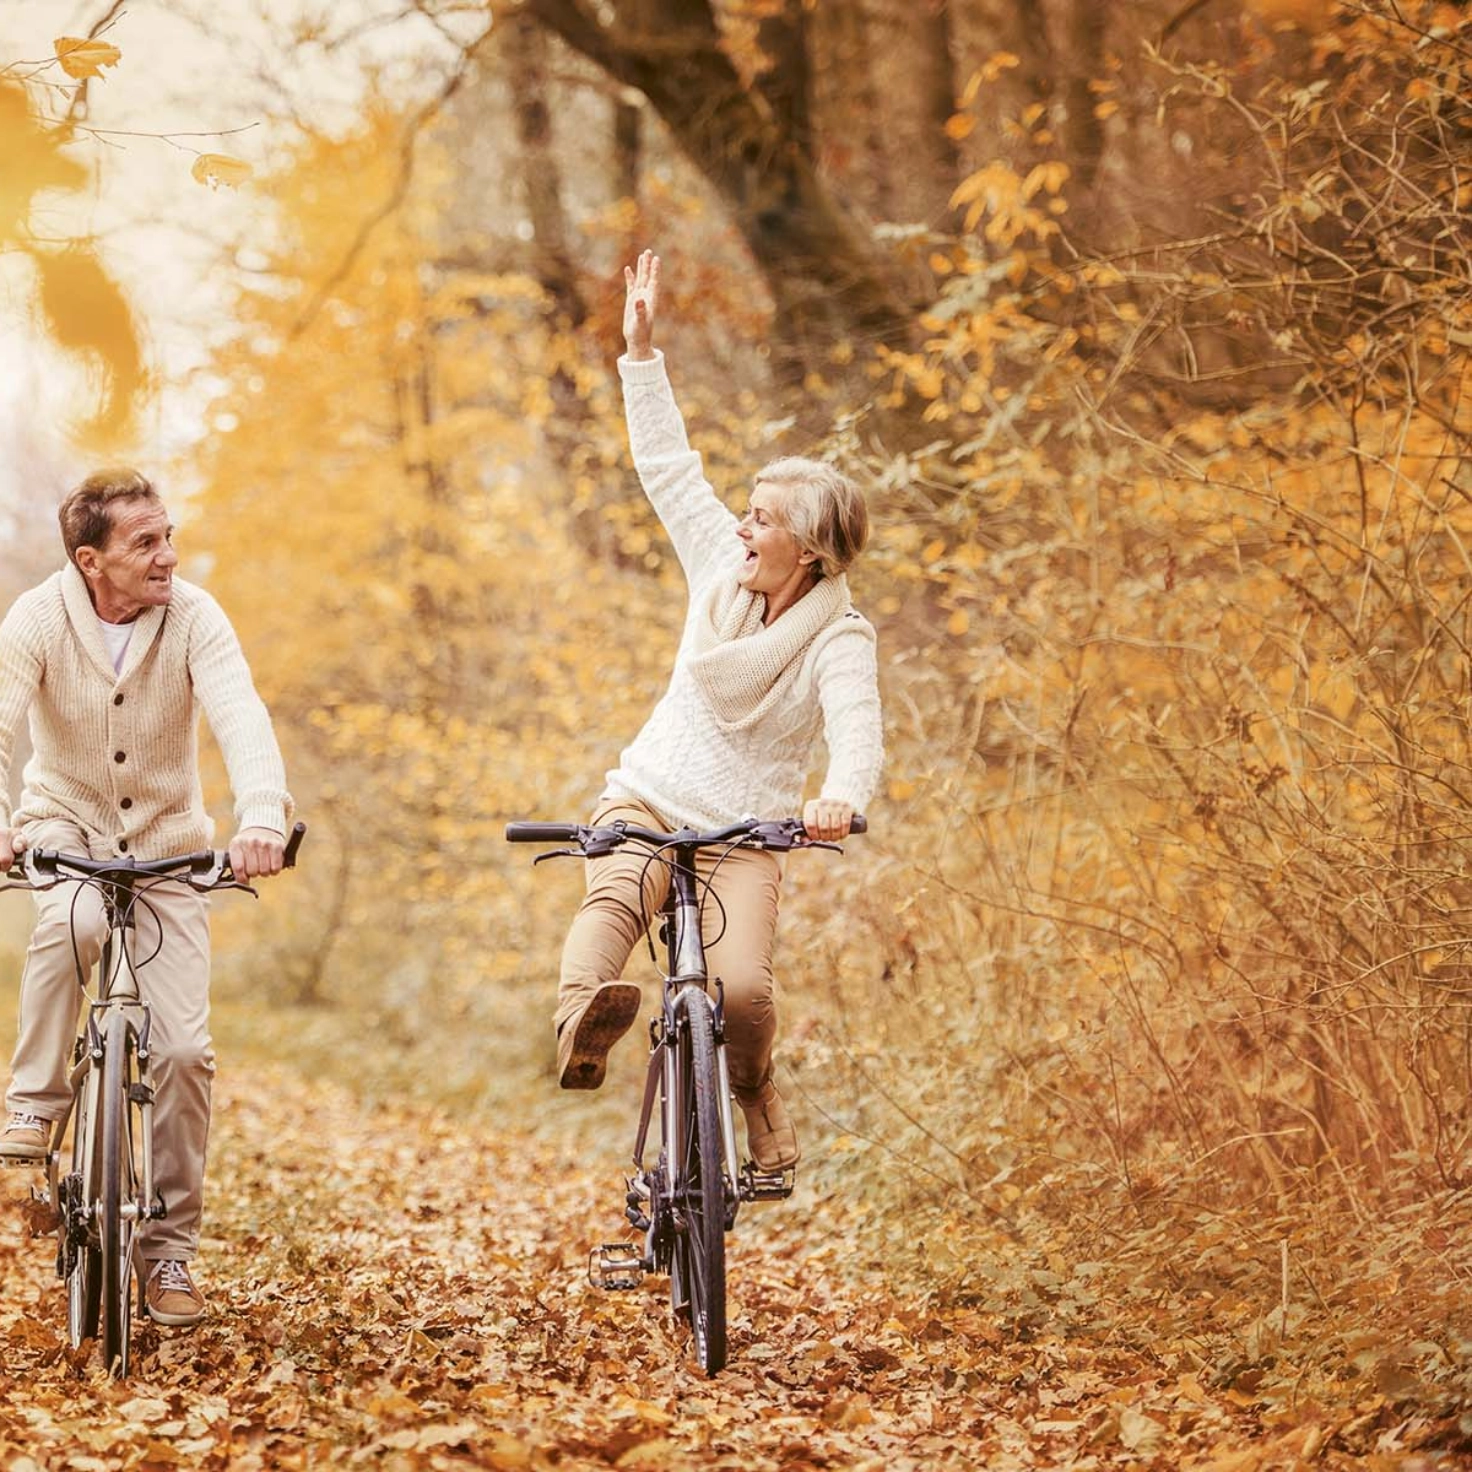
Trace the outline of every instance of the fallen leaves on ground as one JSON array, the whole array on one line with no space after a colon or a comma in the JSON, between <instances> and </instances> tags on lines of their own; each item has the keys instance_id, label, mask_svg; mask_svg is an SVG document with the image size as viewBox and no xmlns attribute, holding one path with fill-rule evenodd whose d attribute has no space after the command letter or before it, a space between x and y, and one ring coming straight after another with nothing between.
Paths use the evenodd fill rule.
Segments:
<instances>
[{"instance_id":1,"label":"fallen leaves on ground","mask_svg":"<svg viewBox=\"0 0 1472 1472\"><path fill-rule=\"evenodd\" d=\"M621 1295L594 1290L585 1279L588 1248L620 1235L618 1161L590 1159L573 1138L491 1134L446 1114L361 1107L349 1093L282 1072L223 1080L217 1092L207 1233L198 1264L213 1313L195 1332L140 1326L134 1377L115 1385L92 1357L64 1348L64 1297L52 1270L53 1237L31 1237L23 1209L27 1172L5 1172L11 1226L1 1243L0 1459L14 1472L103 1469L376 1467L529 1469L640 1468L802 1472L812 1469L1127 1467L1249 1472L1312 1467L1422 1471L1468 1465L1447 1452L1418 1452L1429 1431L1396 1423L1379 1395L1344 1404L1266 1408L1238 1388L1208 1388L1187 1370L1184 1350L1131 1344L1104 1319L1093 1336L1009 1335L988 1312L907 1304L877 1272L844 1265L839 1247L856 1203L798 1198L743 1209L730 1245L731 1365L714 1380L700 1375L669 1312L663 1279Z\"/></svg>"}]
</instances>

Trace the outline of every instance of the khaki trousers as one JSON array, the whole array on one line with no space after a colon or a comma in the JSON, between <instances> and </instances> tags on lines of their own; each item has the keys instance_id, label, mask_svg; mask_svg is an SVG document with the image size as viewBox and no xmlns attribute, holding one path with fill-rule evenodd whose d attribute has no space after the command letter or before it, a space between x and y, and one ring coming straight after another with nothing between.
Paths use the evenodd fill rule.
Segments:
<instances>
[{"instance_id":1,"label":"khaki trousers","mask_svg":"<svg viewBox=\"0 0 1472 1472\"><path fill-rule=\"evenodd\" d=\"M198 1246L214 1061L208 1021L210 965L208 898L173 882L150 887L134 908L133 956L141 995L151 1010L151 1061L156 1094L153 1122L155 1184L167 1207L164 1220L148 1222L139 1233L143 1258L193 1258ZM54 1120L63 1116L70 1102L69 1067L82 997L77 970L79 964L90 988L106 929L102 902L94 888L68 883L34 895L37 914L22 978L19 1028L6 1107ZM26 829L32 847L87 854L86 837L71 823L49 822Z\"/></svg>"},{"instance_id":2,"label":"khaki trousers","mask_svg":"<svg viewBox=\"0 0 1472 1472\"><path fill-rule=\"evenodd\" d=\"M698 855L697 870L710 884L714 897L704 898L702 932L710 977L722 979L728 1062L732 1087L739 1097L752 1098L769 1080L776 1021L771 958L778 916L781 867L775 855L759 851L710 849ZM646 926L639 907L642 882L644 915L653 919L669 890L669 874L663 863L648 863L648 850L632 843L585 864L587 892L563 945L556 1025L579 1013L599 985L620 978L632 950L643 938ZM668 823L642 804L624 799L606 799L590 821L600 826L621 818L632 824L665 831Z\"/></svg>"}]
</instances>

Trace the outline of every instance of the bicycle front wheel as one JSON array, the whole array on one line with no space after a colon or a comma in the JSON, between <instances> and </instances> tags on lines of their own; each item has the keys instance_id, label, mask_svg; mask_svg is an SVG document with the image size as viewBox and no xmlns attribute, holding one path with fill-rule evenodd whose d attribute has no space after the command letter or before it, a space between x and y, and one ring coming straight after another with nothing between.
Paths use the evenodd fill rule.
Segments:
<instances>
[{"instance_id":1,"label":"bicycle front wheel","mask_svg":"<svg viewBox=\"0 0 1472 1472\"><path fill-rule=\"evenodd\" d=\"M101 1076L101 1165L98 1206L101 1280L101 1348L104 1362L113 1376L121 1379L127 1375L130 1350L135 1234L140 1214L138 1144L133 1095L137 1079L136 1036L128 1018L117 1012L107 1021Z\"/></svg>"},{"instance_id":2,"label":"bicycle front wheel","mask_svg":"<svg viewBox=\"0 0 1472 1472\"><path fill-rule=\"evenodd\" d=\"M691 996L685 1011L687 1025L680 1111L684 1124L681 1158L674 1162L674 1191L677 1216L671 1283L677 1312L688 1315L698 1364L711 1377L726 1364L725 1188L718 1091L719 1087L712 1015L704 996Z\"/></svg>"},{"instance_id":3,"label":"bicycle front wheel","mask_svg":"<svg viewBox=\"0 0 1472 1472\"><path fill-rule=\"evenodd\" d=\"M96 1076L90 1072L82 1078L72 1120L71 1170L59 1181L58 1269L67 1286L69 1344L74 1349L97 1337L101 1289L101 1259L97 1230L88 1204L97 1199L97 1173L100 1162L95 1148L97 1112Z\"/></svg>"}]
</instances>

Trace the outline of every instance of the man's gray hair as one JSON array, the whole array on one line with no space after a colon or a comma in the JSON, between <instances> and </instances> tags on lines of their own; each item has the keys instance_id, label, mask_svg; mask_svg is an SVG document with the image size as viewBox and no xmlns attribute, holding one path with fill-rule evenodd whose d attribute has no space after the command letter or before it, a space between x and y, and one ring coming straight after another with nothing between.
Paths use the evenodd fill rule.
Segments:
<instances>
[{"instance_id":1,"label":"man's gray hair","mask_svg":"<svg viewBox=\"0 0 1472 1472\"><path fill-rule=\"evenodd\" d=\"M63 542L69 559L75 563L78 549L87 546L100 549L105 546L111 533L113 504L119 500L159 499L149 479L130 467L115 467L97 471L87 476L62 502L58 514Z\"/></svg>"}]
</instances>

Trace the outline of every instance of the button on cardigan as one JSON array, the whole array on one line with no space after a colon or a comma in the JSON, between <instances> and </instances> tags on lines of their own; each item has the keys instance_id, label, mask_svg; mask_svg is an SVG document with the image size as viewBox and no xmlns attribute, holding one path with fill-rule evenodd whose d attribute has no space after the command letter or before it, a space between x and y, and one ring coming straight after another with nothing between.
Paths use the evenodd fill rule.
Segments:
<instances>
[{"instance_id":1,"label":"button on cardigan","mask_svg":"<svg viewBox=\"0 0 1472 1472\"><path fill-rule=\"evenodd\" d=\"M17 828L51 818L69 818L85 830L98 857L125 851L148 859L209 847L214 828L204 803L198 769L198 717L203 712L225 759L238 827L257 826L285 834L292 809L279 747L233 628L217 602L202 588L175 577L170 603L145 609L139 616L120 672L114 672L84 577L72 564L18 598L0 625L0 827ZM33 755L24 769L21 799L11 812L11 767L20 721L28 714Z\"/></svg>"}]
</instances>

